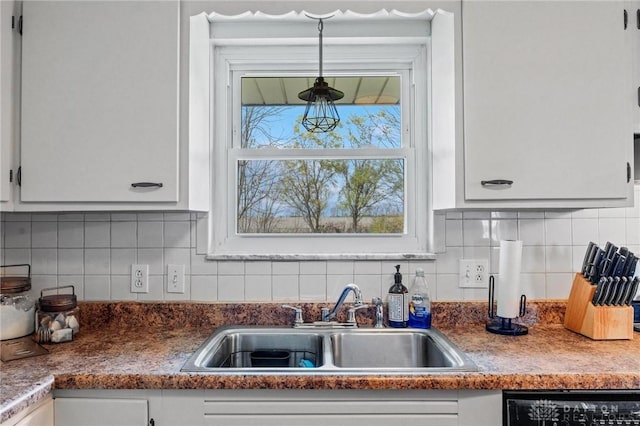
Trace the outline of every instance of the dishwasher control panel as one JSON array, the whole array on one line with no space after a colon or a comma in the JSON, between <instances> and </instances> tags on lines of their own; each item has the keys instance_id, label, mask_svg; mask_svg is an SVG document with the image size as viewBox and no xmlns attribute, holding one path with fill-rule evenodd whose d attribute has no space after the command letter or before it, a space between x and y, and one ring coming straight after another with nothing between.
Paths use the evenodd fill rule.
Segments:
<instances>
[{"instance_id":1,"label":"dishwasher control panel","mask_svg":"<svg viewBox=\"0 0 640 426\"><path fill-rule=\"evenodd\" d=\"M640 390L635 391L503 391L503 426L608 426L629 425L640 426Z\"/></svg>"}]
</instances>

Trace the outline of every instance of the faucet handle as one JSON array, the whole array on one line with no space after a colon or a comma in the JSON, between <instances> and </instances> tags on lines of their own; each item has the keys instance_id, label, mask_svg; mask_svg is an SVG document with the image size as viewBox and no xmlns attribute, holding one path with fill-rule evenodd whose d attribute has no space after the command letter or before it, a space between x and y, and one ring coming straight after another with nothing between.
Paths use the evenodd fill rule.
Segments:
<instances>
[{"instance_id":1,"label":"faucet handle","mask_svg":"<svg viewBox=\"0 0 640 426\"><path fill-rule=\"evenodd\" d=\"M376 309L376 322L374 326L376 328L384 328L383 319L384 319L383 306L383 302L381 298L377 297L372 299L372 303L375 305Z\"/></svg>"},{"instance_id":2,"label":"faucet handle","mask_svg":"<svg viewBox=\"0 0 640 426\"><path fill-rule=\"evenodd\" d=\"M355 313L357 310L364 309L369 307L369 305L365 304L359 304L361 305L354 306L348 309L346 323L348 324L352 324L357 327L357 322L355 317Z\"/></svg>"},{"instance_id":3,"label":"faucet handle","mask_svg":"<svg viewBox=\"0 0 640 426\"><path fill-rule=\"evenodd\" d=\"M295 327L304 323L302 310L301 307L297 306L296 307L284 304L285 305L281 305L281 307L287 309L291 309L295 311L295 317L293 322L293 326Z\"/></svg>"}]
</instances>

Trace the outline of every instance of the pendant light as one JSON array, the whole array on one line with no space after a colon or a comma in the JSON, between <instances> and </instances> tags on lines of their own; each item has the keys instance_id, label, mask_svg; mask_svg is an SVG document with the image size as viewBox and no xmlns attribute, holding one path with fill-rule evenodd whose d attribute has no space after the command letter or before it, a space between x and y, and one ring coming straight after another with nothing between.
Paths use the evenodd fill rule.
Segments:
<instances>
[{"instance_id":1,"label":"pendant light","mask_svg":"<svg viewBox=\"0 0 640 426\"><path fill-rule=\"evenodd\" d=\"M323 74L323 45L322 41L323 23L323 18L311 18L318 19L319 43L319 74L312 87L303 91L298 94L298 98L307 102L305 112L302 121L302 125L310 132L318 133L327 132L335 129L340 120L338 112L334 102L344 97L344 93L331 87L324 81Z\"/></svg>"}]
</instances>

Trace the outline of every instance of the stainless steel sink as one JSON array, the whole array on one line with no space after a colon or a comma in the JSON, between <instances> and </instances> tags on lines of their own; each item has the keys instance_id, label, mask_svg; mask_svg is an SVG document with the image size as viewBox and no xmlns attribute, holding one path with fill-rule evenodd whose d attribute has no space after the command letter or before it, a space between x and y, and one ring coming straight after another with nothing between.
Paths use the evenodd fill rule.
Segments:
<instances>
[{"instance_id":1,"label":"stainless steel sink","mask_svg":"<svg viewBox=\"0 0 640 426\"><path fill-rule=\"evenodd\" d=\"M219 328L204 342L183 366L182 371L221 374L428 374L475 371L477 367L464 353L436 329L423 330L413 329L374 329L299 328L243 326Z\"/></svg>"}]
</instances>

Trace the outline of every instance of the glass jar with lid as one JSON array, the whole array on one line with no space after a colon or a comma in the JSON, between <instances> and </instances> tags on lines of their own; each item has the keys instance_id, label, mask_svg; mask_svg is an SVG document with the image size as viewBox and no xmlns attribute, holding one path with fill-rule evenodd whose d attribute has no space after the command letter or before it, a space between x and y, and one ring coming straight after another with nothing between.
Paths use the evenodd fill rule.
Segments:
<instances>
[{"instance_id":1,"label":"glass jar with lid","mask_svg":"<svg viewBox=\"0 0 640 426\"><path fill-rule=\"evenodd\" d=\"M8 340L23 337L33 333L34 329L34 320L35 302L29 293L31 286L31 270L29 264L21 264L17 265L6 265L0 266L1 273L0 280L0 340ZM15 272L26 267L26 275Z\"/></svg>"},{"instance_id":2,"label":"glass jar with lid","mask_svg":"<svg viewBox=\"0 0 640 426\"><path fill-rule=\"evenodd\" d=\"M40 343L59 343L69 341L78 333L80 328L79 319L79 308L77 304L77 299L73 285L43 289L38 304L36 319L37 328L36 333L36 340ZM59 293L64 289L71 289L71 293ZM46 295L43 293L55 291L55 294Z\"/></svg>"}]
</instances>

